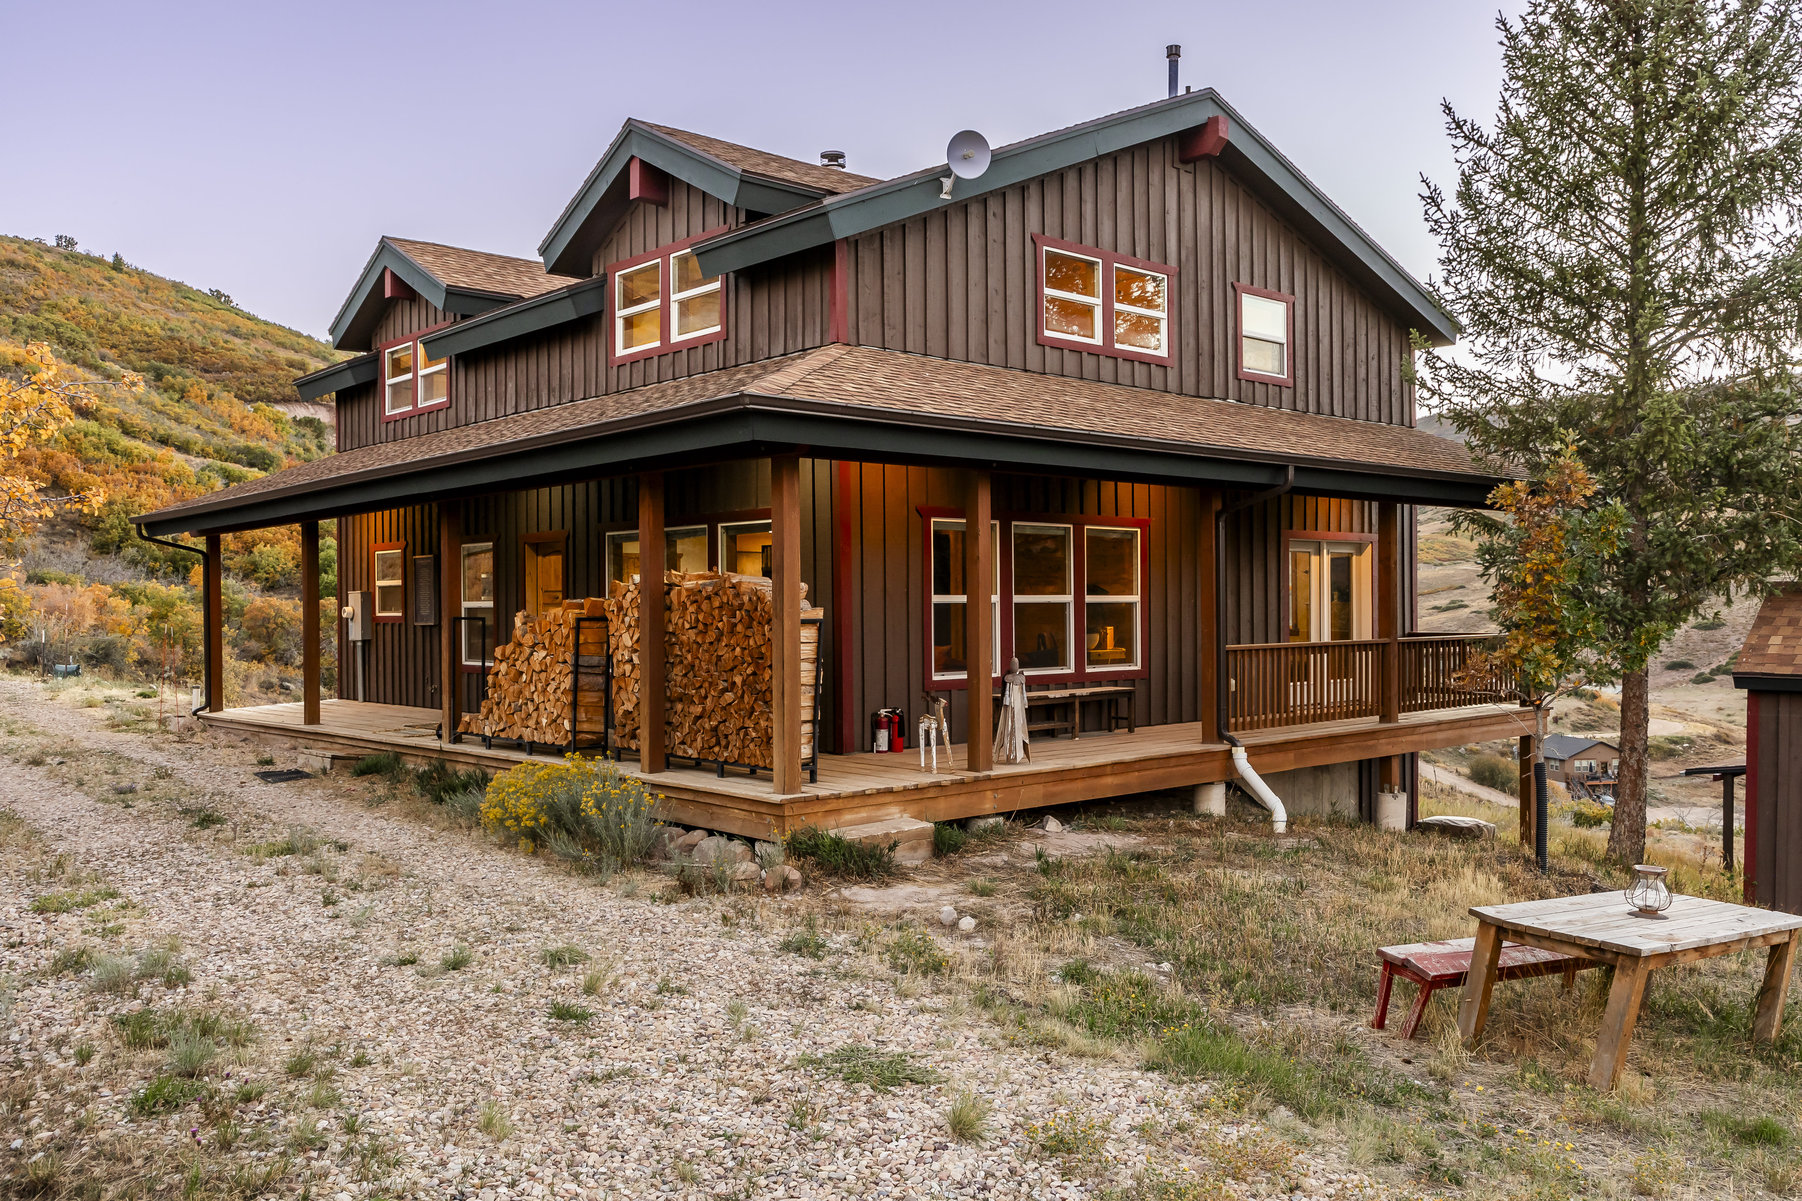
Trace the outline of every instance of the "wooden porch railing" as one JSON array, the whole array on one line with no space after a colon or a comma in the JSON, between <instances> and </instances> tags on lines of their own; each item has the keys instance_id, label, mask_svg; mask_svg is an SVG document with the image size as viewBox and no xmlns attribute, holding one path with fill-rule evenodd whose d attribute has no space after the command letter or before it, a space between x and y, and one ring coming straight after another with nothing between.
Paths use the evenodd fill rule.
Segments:
<instances>
[{"instance_id":1,"label":"wooden porch railing","mask_svg":"<svg viewBox=\"0 0 1802 1201\"><path fill-rule=\"evenodd\" d=\"M1283 643L1228 646L1229 728L1237 733L1332 721L1381 716L1385 642L1377 639L1318 643ZM1398 640L1399 712L1410 713L1485 703L1511 703L1514 698L1513 682L1493 672L1480 681L1464 681L1461 676L1484 636L1429 636Z\"/></svg>"}]
</instances>

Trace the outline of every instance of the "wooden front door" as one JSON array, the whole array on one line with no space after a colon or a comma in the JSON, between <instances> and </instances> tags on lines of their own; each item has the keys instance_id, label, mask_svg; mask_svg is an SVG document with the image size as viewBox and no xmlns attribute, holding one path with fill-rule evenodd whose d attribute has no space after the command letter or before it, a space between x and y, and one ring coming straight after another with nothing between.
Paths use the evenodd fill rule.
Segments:
<instances>
[{"instance_id":1,"label":"wooden front door","mask_svg":"<svg viewBox=\"0 0 1802 1201\"><path fill-rule=\"evenodd\" d=\"M536 534L526 536L523 556L525 609L532 617L559 608L565 597L565 535L561 532Z\"/></svg>"}]
</instances>

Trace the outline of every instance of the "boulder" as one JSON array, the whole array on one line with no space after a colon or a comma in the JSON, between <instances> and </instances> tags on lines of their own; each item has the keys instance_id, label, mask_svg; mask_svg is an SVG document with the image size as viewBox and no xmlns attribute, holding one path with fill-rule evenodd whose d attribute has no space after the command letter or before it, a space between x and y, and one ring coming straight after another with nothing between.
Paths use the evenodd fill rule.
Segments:
<instances>
[{"instance_id":1,"label":"boulder","mask_svg":"<svg viewBox=\"0 0 1802 1201\"><path fill-rule=\"evenodd\" d=\"M961 932L968 933L972 932L976 927L976 919L972 916L967 915L958 920L957 927Z\"/></svg>"},{"instance_id":2,"label":"boulder","mask_svg":"<svg viewBox=\"0 0 1802 1201\"><path fill-rule=\"evenodd\" d=\"M1475 818L1450 815L1441 815L1423 818L1417 821L1415 829L1461 840L1474 840L1495 837L1497 828L1494 823Z\"/></svg>"},{"instance_id":3,"label":"boulder","mask_svg":"<svg viewBox=\"0 0 1802 1201\"><path fill-rule=\"evenodd\" d=\"M967 831L974 834L978 834L999 829L1005 824L1005 819L999 815L986 815L966 819L965 826Z\"/></svg>"},{"instance_id":4,"label":"boulder","mask_svg":"<svg viewBox=\"0 0 1802 1201\"><path fill-rule=\"evenodd\" d=\"M740 884L747 884L754 883L760 880L763 874L761 869L753 862L747 860L734 863L726 872L727 878L731 883Z\"/></svg>"},{"instance_id":5,"label":"boulder","mask_svg":"<svg viewBox=\"0 0 1802 1201\"><path fill-rule=\"evenodd\" d=\"M752 860L751 848L742 841L719 835L704 838L695 844L691 853L693 861L699 864L710 866L716 863L743 864Z\"/></svg>"},{"instance_id":6,"label":"boulder","mask_svg":"<svg viewBox=\"0 0 1802 1201\"><path fill-rule=\"evenodd\" d=\"M802 877L798 870L785 864L779 864L765 870L762 876L763 887L771 892L782 892L801 887Z\"/></svg>"},{"instance_id":7,"label":"boulder","mask_svg":"<svg viewBox=\"0 0 1802 1201\"><path fill-rule=\"evenodd\" d=\"M1049 834L1053 834L1062 832L1064 828L1063 824L1059 820L1052 816L1047 815L1042 821L1040 827L1042 831Z\"/></svg>"},{"instance_id":8,"label":"boulder","mask_svg":"<svg viewBox=\"0 0 1802 1201\"><path fill-rule=\"evenodd\" d=\"M709 836L706 830L690 830L679 834L671 845L672 855L686 855L691 853L694 847Z\"/></svg>"},{"instance_id":9,"label":"boulder","mask_svg":"<svg viewBox=\"0 0 1802 1201\"><path fill-rule=\"evenodd\" d=\"M679 827L659 826L653 833L651 856L657 859L672 859L678 857L679 853L675 848L684 833Z\"/></svg>"},{"instance_id":10,"label":"boulder","mask_svg":"<svg viewBox=\"0 0 1802 1201\"><path fill-rule=\"evenodd\" d=\"M958 913L954 906L947 905L941 909L938 916L941 924L948 927L956 924L958 920Z\"/></svg>"}]
</instances>

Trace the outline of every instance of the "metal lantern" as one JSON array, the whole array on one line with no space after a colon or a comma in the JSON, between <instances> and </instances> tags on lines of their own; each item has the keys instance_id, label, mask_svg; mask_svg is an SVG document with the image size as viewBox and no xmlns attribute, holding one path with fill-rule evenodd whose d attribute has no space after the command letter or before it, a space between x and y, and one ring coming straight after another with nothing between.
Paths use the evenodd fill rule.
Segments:
<instances>
[{"instance_id":1,"label":"metal lantern","mask_svg":"<svg viewBox=\"0 0 1802 1201\"><path fill-rule=\"evenodd\" d=\"M1669 868L1642 864L1634 867L1635 878L1623 895L1639 916L1657 917L1671 906L1673 897L1664 880Z\"/></svg>"}]
</instances>

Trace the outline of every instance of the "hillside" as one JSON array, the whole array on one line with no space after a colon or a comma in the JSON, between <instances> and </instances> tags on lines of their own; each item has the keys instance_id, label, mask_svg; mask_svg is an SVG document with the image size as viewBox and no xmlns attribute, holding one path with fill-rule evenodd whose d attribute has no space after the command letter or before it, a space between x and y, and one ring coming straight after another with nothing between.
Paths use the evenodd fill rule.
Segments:
<instances>
[{"instance_id":1,"label":"hillside","mask_svg":"<svg viewBox=\"0 0 1802 1201\"><path fill-rule=\"evenodd\" d=\"M20 377L25 345L41 341L79 376L110 381L126 370L143 375L143 391L99 386L55 439L10 456L7 470L45 484L50 492L103 496L92 511L59 516L23 548L10 599L0 595L0 629L19 655L23 630L53 627L68 639L67 652L122 671L141 669L155 657L151 644L158 636L181 643L184 675L198 662L192 591L193 558L138 541L128 520L135 514L330 453L335 442L327 408L301 402L292 380L341 357L324 343L239 310L224 293L203 291L113 259L28 239L0 236L0 375ZM298 619L298 536L291 528L227 536L230 619L242 633L245 610L265 637L240 652L273 665L291 656L287 617ZM327 585L335 589L335 557L325 550Z\"/></svg>"}]
</instances>

